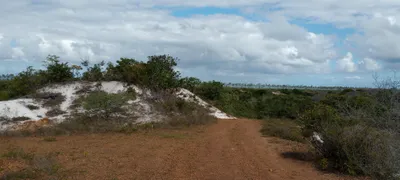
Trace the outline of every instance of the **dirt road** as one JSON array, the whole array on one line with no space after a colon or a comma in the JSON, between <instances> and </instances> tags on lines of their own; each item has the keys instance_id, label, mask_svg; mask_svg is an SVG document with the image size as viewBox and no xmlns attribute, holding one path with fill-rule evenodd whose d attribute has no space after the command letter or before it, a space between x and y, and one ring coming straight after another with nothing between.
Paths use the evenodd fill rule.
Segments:
<instances>
[{"instance_id":1,"label":"dirt road","mask_svg":"<svg viewBox=\"0 0 400 180\"><path fill-rule=\"evenodd\" d=\"M22 147L26 150L37 153L58 152L58 160L64 171L72 171L70 179L119 179L124 180L133 179L148 180L152 179L167 180L177 180L181 179L194 180L239 180L243 179L262 180L283 180L296 179L303 180L322 179L326 180L347 179L353 178L330 174L322 173L313 168L311 163L297 160L283 158L280 153L291 151L295 148L303 150L303 145L275 138L264 138L259 134L260 122L253 120L220 120L215 124L181 130L157 130L145 133L135 133L130 135L118 134L87 135L58 137L56 142L47 142L40 138L0 138L0 151L4 151L9 145Z\"/></svg>"}]
</instances>

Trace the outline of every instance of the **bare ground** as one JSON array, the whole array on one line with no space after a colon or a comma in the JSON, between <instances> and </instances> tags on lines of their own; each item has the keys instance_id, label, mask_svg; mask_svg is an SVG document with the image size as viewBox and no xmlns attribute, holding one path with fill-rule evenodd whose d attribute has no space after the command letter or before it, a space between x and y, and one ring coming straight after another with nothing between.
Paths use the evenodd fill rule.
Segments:
<instances>
[{"instance_id":1,"label":"bare ground","mask_svg":"<svg viewBox=\"0 0 400 180\"><path fill-rule=\"evenodd\" d=\"M259 131L261 125L260 121L240 119L242 120L219 120L215 124L178 130L155 130L147 132L139 132L128 135L122 134L102 134L66 136L56 137L56 141L52 142L45 141L41 138L32 137L26 138L0 138L0 153L6 152L9 147L22 147L25 151L37 153L45 153L54 152L58 154L57 159L61 165L63 172L68 172L67 179L85 179L89 180L118 179L124 180L131 179L177 180L181 179L194 180L198 179L211 180L239 180L243 179L262 180L309 180L318 179L325 180L354 179L356 178L320 172L313 167L312 163L281 157L282 152L303 151L307 148L302 144L270 137L262 137ZM2 158L0 162L0 170L6 171L18 168L18 163Z\"/></svg>"}]
</instances>

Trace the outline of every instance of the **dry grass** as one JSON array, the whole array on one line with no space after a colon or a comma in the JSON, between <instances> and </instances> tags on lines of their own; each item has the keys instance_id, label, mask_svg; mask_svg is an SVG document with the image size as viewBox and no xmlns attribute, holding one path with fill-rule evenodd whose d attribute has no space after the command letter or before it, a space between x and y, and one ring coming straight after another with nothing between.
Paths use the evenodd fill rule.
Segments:
<instances>
[{"instance_id":1,"label":"dry grass","mask_svg":"<svg viewBox=\"0 0 400 180\"><path fill-rule=\"evenodd\" d=\"M62 171L61 166L57 163L56 159L57 153L39 154L35 154L31 152L26 152L21 148L17 148L13 147L15 148L10 148L5 152L1 155L0 162L0 178L1 180L16 179L58 179L65 178L65 175Z\"/></svg>"}]
</instances>

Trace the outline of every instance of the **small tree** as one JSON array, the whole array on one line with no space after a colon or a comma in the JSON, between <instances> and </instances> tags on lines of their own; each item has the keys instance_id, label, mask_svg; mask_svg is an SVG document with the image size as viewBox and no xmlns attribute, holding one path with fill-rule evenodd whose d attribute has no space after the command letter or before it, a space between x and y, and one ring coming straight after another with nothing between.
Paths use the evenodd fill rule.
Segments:
<instances>
[{"instance_id":1,"label":"small tree","mask_svg":"<svg viewBox=\"0 0 400 180\"><path fill-rule=\"evenodd\" d=\"M209 100L216 100L220 98L223 88L223 83L216 81L212 81L210 82L204 82L197 88L196 89L196 93L203 97L207 98Z\"/></svg>"},{"instance_id":2,"label":"small tree","mask_svg":"<svg viewBox=\"0 0 400 180\"><path fill-rule=\"evenodd\" d=\"M181 87L189 90L193 92L197 86L198 87L201 83L201 82L198 78L192 77L186 77L179 80L180 83L179 83Z\"/></svg>"},{"instance_id":3,"label":"small tree","mask_svg":"<svg viewBox=\"0 0 400 180\"><path fill-rule=\"evenodd\" d=\"M178 71L174 70L174 67L178 65L177 64L178 59L168 55L157 55L153 56L149 56L148 59L149 59L147 63L146 64L145 73L146 71L146 78L145 82L146 86L152 90L158 91L163 90L178 88L179 86L179 82L180 74Z\"/></svg>"},{"instance_id":4,"label":"small tree","mask_svg":"<svg viewBox=\"0 0 400 180\"><path fill-rule=\"evenodd\" d=\"M21 72L11 80L10 81L8 85L9 93L9 97L12 98L21 96L26 95L30 93L32 93L38 88L45 83L45 78L41 73L40 71L36 71L32 66L29 66L26 70Z\"/></svg>"},{"instance_id":5,"label":"small tree","mask_svg":"<svg viewBox=\"0 0 400 180\"><path fill-rule=\"evenodd\" d=\"M99 81L104 80L104 78L102 68L105 64L105 62L103 61L97 64L94 64L93 67L89 67L89 65L87 61L85 61L81 63L87 66L87 71L83 73L83 77L82 78L83 80L92 81Z\"/></svg>"},{"instance_id":6,"label":"small tree","mask_svg":"<svg viewBox=\"0 0 400 180\"><path fill-rule=\"evenodd\" d=\"M43 72L45 76L48 83L52 83L63 82L67 81L73 78L73 75L72 68L68 66L68 63L60 63L59 57L55 55L48 55L44 65L46 67L46 71Z\"/></svg>"}]
</instances>

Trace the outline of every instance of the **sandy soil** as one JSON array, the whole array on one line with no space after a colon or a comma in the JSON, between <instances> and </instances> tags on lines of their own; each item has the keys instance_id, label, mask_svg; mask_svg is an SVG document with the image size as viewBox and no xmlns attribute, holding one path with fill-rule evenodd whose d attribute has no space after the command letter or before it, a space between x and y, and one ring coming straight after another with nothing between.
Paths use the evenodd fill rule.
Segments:
<instances>
[{"instance_id":1,"label":"sandy soil","mask_svg":"<svg viewBox=\"0 0 400 180\"><path fill-rule=\"evenodd\" d=\"M62 166L63 171L69 171L69 179L85 179L89 180L118 179L124 180L133 179L143 179L177 180L181 179L194 180L198 179L211 180L239 180L243 179L264 180L288 180L292 179L305 180L322 179L326 180L347 179L355 178L320 172L315 169L311 163L282 157L280 153L305 150L304 145L271 137L261 137L259 130L261 125L259 121L238 119L236 120L220 120L215 124L178 130L156 130L148 132L140 132L129 135L121 134L108 134L80 135L57 137L55 142L48 142L40 138L0 138L0 153L4 153L10 146L18 146L29 152L41 153L58 152L57 160ZM0 168L10 161L4 159L0 161Z\"/></svg>"}]
</instances>

